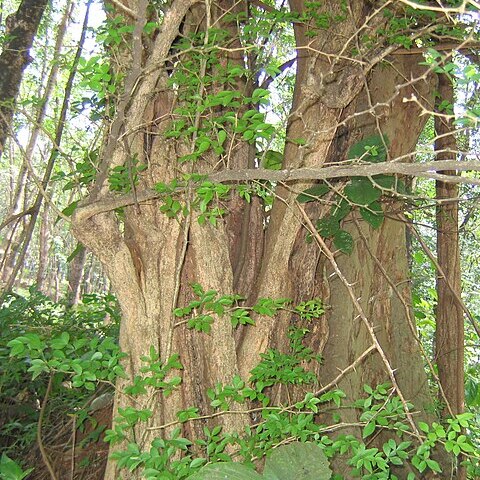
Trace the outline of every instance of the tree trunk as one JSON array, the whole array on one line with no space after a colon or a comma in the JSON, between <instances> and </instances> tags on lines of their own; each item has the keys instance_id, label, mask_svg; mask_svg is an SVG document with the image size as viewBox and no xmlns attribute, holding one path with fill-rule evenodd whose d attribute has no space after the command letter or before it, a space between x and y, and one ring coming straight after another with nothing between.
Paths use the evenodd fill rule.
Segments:
<instances>
[{"instance_id":1,"label":"tree trunk","mask_svg":"<svg viewBox=\"0 0 480 480\"><path fill-rule=\"evenodd\" d=\"M121 392L142 369L142 360L153 344L163 362L178 351L183 366L182 383L167 399L153 391L136 399L135 407L153 410L153 417L134 432L140 449L147 449L157 433L147 428L175 421L175 412L195 405L205 415L213 412L206 391L219 383L229 383L237 373L247 380L261 353L270 348L287 349L287 332L291 324L309 328L308 343L324 360L317 373L325 386L369 348L373 352L357 366L355 375L346 375L338 384L352 400L361 396L364 384L376 385L389 380L404 402L411 402L423 412L431 402L412 315L404 224L398 219L403 203L397 199L385 199L386 220L376 231L362 221L355 206L342 227L353 235L355 245L351 256L331 251L334 247L310 230L315 242L305 242L309 225L327 214L325 207L313 202L304 209L296 202L297 194L313 184L309 182L278 185L268 222L264 221L261 202L256 199L246 210L236 196L228 202L229 213L215 225L198 223L201 213L190 207L194 201L191 188L179 196L189 213L171 219L159 211L159 203L136 202L136 194L158 182L169 183L176 173L210 172L223 168L250 168L254 153L248 143L232 139L231 155L226 158L206 152L196 164L178 164L175 158L193 153L196 137L191 140L168 140L162 135L169 126L170 114L183 103L167 85L169 72L162 66L183 20L202 18L197 27L203 30L210 19L221 25L222 7L205 11L186 0L176 0L166 12L158 34L145 55L134 56L144 50L141 34L146 17L146 2L122 2L136 12L132 65L125 77L125 94L120 98L102 158L99 177L90 197L74 213L74 232L77 238L97 255L105 267L122 309L121 348L129 354L125 366L129 379L119 379L114 411L132 404L130 398ZM390 66L380 65L378 52L362 51L362 67L350 57L355 45L345 45L345 39L358 37L358 26L371 21L380 28L384 20L373 17L370 2L352 2L339 31L338 25L316 31L317 35L311 39L303 22L294 23L298 58L293 104L286 133L283 168L315 167L346 160L349 147L373 134L385 134L390 139L389 161L404 155L410 159L425 121L416 102L405 102L414 92L429 109L433 104L433 80L419 64L423 57L412 55L389 60ZM258 318L256 327L248 326L235 333L228 319L215 317L210 335L200 334L176 319L173 310L186 305L193 298L189 284L195 282L222 295L239 292L251 302L258 298L291 298L295 303L319 297L328 305L328 313L320 319L305 324L293 319L291 312L281 313L274 318ZM127 163L132 156L150 168L133 189L134 205L124 207L123 226L108 205L111 200L107 180L110 169ZM249 420L245 415L225 415L214 419L227 431L240 431ZM185 424L183 433L188 438L201 438L206 421ZM333 17L344 15L340 2L328 2L327 12ZM113 462L109 462L105 479L119 478ZM341 413L343 421L357 421L358 412ZM292 12L303 14L303 2L291 1ZM210 90L200 85L198 95L203 98ZM338 181L331 186L341 192L345 182ZM197 129L203 120L198 116L192 121ZM278 401L285 400L286 390L278 392ZM137 478L137 473L123 474L123 478ZM159 92L152 102L152 91Z\"/></svg>"},{"instance_id":2,"label":"tree trunk","mask_svg":"<svg viewBox=\"0 0 480 480\"><path fill-rule=\"evenodd\" d=\"M43 212L41 217L41 221L39 235L39 251L38 266L36 278L36 285L37 289L45 294L47 294L45 283L47 275L48 255L50 245L49 218L49 205L45 205L43 208Z\"/></svg>"},{"instance_id":3,"label":"tree trunk","mask_svg":"<svg viewBox=\"0 0 480 480\"><path fill-rule=\"evenodd\" d=\"M14 109L13 105L18 95L24 70L31 61L29 52L42 17L49 0L22 0L16 13L9 16L6 20L6 33L9 39L4 45L0 58L0 158L3 151L6 139L10 132Z\"/></svg>"},{"instance_id":4,"label":"tree trunk","mask_svg":"<svg viewBox=\"0 0 480 480\"><path fill-rule=\"evenodd\" d=\"M71 261L69 265L68 276L68 287L67 296L69 305L74 305L80 302L81 295L81 291L82 281L86 258L86 248L81 245L79 251Z\"/></svg>"},{"instance_id":5,"label":"tree trunk","mask_svg":"<svg viewBox=\"0 0 480 480\"><path fill-rule=\"evenodd\" d=\"M438 264L437 279L437 295L435 345L435 358L438 368L438 375L441 386L440 401L446 404L443 412L445 416L460 414L464 411L465 390L464 381L464 314L461 302L461 281L458 212L458 184L436 181L436 199L437 257ZM439 74L438 96L436 104L435 129L436 136L435 143L436 160L442 160L456 158L458 151L452 119L445 115L453 114L454 94L452 82L446 74ZM461 480L466 478L466 469L460 468L455 478ZM439 106L445 101L451 106L446 109ZM440 173L455 175L454 170Z\"/></svg>"}]
</instances>

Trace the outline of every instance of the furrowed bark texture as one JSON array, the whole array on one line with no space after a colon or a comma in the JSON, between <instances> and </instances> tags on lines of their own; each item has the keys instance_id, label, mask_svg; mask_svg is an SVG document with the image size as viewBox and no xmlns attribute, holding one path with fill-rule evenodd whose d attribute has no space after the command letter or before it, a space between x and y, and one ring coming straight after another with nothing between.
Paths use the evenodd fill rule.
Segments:
<instances>
[{"instance_id":1,"label":"furrowed bark texture","mask_svg":"<svg viewBox=\"0 0 480 480\"><path fill-rule=\"evenodd\" d=\"M447 400L450 407L445 409L445 413L461 414L464 410L464 313L459 300L461 296L461 281L458 218L458 185L436 181L436 194L437 200L443 200L437 207L436 217L437 227L437 251L438 263L442 271L437 273L437 284L438 302L436 310L435 354L440 382L447 398L440 398L441 401ZM443 114L445 112L439 112L435 119L435 130L437 137L435 141L436 159L441 160L454 158L458 149L456 144L455 131L454 127ZM449 78L444 74L440 74L438 90L439 96L437 103L447 100L452 106L454 102L453 87Z\"/></svg>"},{"instance_id":2,"label":"furrowed bark texture","mask_svg":"<svg viewBox=\"0 0 480 480\"><path fill-rule=\"evenodd\" d=\"M175 0L167 12L159 32L139 66L137 61L126 74L126 92L120 100L103 156L99 177L90 197L74 214L74 231L78 239L99 257L106 269L122 308L121 347L129 355L125 365L130 380L119 380L114 409L131 404L131 399L120 392L142 368L142 358L153 344L164 361L177 351L184 366L182 385L167 399L152 391L149 396L136 398L136 408L150 408L154 413L147 427L175 421L175 412L194 405L205 415L212 412L206 390L219 382L228 383L236 373L248 380L250 370L259 362L259 354L269 348L287 349L286 331L293 322L291 313L271 318L257 318L257 325L234 332L228 318L215 318L210 335L199 334L174 317L173 310L186 305L192 297L190 283L197 282L206 290L216 290L221 294L240 293L251 302L260 297L291 298L297 302L319 297L330 307L323 319L303 325L309 329L308 343L325 359L318 372L321 383L326 385L376 341L376 351L338 384L352 400L361 396L364 384L377 384L394 379L404 397L422 410L431 402L412 320L404 225L396 218L402 202L385 200L386 220L377 231L364 224L355 208L343 226L354 236L355 245L351 256L335 252L335 261L347 280L348 288L340 281L333 264L315 242L306 243L303 213L295 201L299 192L312 185L306 181L279 185L268 222L264 220L258 198L247 207L236 197L228 201L229 214L215 226L198 224L196 212L176 220L162 214L156 201L144 202L125 208L122 227L113 212L94 213L108 191L107 178L109 168L126 163L133 155L149 169L141 176L138 189L152 187L157 181L167 183L179 173L191 173L190 166L178 165L177 158L191 152L192 145L162 137L179 101L167 83L166 68L161 68L181 25L196 21L201 29L209 19L220 24L222 16L233 8L244 8L221 3L211 10L184 0ZM293 104L287 128L284 168L317 167L345 160L350 146L369 135L384 133L390 138L389 160L412 152L425 121L417 104L403 102L413 93L428 107L432 107L432 80L418 64L420 57L404 56L393 64L375 66L379 52L362 52L364 64L349 59L358 31L372 11L370 2L351 2L351 9L341 24L319 31L314 40L307 36L308 24L295 23L298 62ZM235 143L227 159L208 154L194 167L199 172L225 168L254 168L255 152L247 143ZM228 430L240 430L249 419L242 415L227 415L214 419ZM142 427L135 434L141 448L147 448L151 440L162 433ZM183 433L190 438L201 436L204 422L187 423ZM314 203L307 205L306 212L314 222L328 211ZM122 4L137 14L136 29L146 14L133 1ZM243 54L231 47L227 61L242 63ZM327 2L330 15L343 14L339 2ZM110 480L119 477L111 461L105 477ZM292 0L291 10L302 14L303 2ZM344 415L344 421L356 421L355 411ZM280 401L287 397L285 389L274 393ZM141 44L142 37L133 37L133 50ZM192 199L188 191L182 199L188 206ZM384 19L375 17L368 20L378 26ZM342 189L342 179L332 183L333 188ZM239 87L248 92L252 85L239 83ZM294 141L301 138L307 140L303 147ZM235 27L227 23L226 30L235 32ZM356 307L348 295L359 299ZM137 478L135 472L122 478Z\"/></svg>"},{"instance_id":3,"label":"furrowed bark texture","mask_svg":"<svg viewBox=\"0 0 480 480\"><path fill-rule=\"evenodd\" d=\"M24 70L31 61L29 52L42 17L49 0L23 0L20 4L16 13L6 18L7 34L9 39L5 44L0 55L0 157L2 154L6 139L10 129L14 110L13 105L18 95Z\"/></svg>"}]
</instances>

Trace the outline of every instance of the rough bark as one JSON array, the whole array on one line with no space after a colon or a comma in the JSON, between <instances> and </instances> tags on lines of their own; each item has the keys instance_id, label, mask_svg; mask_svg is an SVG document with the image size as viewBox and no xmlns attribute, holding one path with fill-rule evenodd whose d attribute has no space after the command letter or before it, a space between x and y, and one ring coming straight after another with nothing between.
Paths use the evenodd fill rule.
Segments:
<instances>
[{"instance_id":1,"label":"rough bark","mask_svg":"<svg viewBox=\"0 0 480 480\"><path fill-rule=\"evenodd\" d=\"M17 97L25 68L32 61L29 52L42 17L49 0L22 0L16 13L11 15L6 20L8 40L5 44L0 57L0 157L2 154L6 139L9 134L14 111L13 105Z\"/></svg>"},{"instance_id":2,"label":"rough bark","mask_svg":"<svg viewBox=\"0 0 480 480\"><path fill-rule=\"evenodd\" d=\"M458 184L436 181L436 198L439 202L436 207L437 253L438 268L437 275L437 294L435 344L435 356L442 393L439 397L440 401L445 403L444 414L447 416L459 414L464 411L465 390L464 381L464 312L460 301L461 295L460 247L459 236L458 209ZM436 137L435 142L436 160L440 161L456 157L458 151L455 135L455 129L452 122L438 106L445 101L454 106L454 92L451 80L444 74L439 74L438 96L436 105L435 128ZM460 467L455 477L460 480L466 478L466 470ZM455 176L455 171L445 172Z\"/></svg>"},{"instance_id":3,"label":"rough bark","mask_svg":"<svg viewBox=\"0 0 480 480\"><path fill-rule=\"evenodd\" d=\"M355 210L344 224L356 240L352 256L337 254L331 258L320 242L306 244L301 210L295 202L298 193L312 184L304 180L279 186L267 226L257 203L242 213L237 200L231 206L235 210L216 226L198 224L197 212L171 220L161 213L156 202L135 201L125 209L122 226L113 212L97 208L108 195L108 169L126 163L133 153L149 169L139 180L138 191L189 171L175 159L191 151L191 145L161 137L179 100L166 84L167 75L162 63L192 2L177 0L168 9L159 32L145 58L134 58L142 44L141 35L134 35L132 68L126 72L124 95L119 100L96 185L90 197L76 210L73 229L78 239L94 252L105 266L122 309L121 348L129 354L124 366L130 379L140 372L143 357L153 343L163 361L177 351L184 366L183 383L168 399L156 394L137 399L136 408L149 408L154 412L149 425L162 425L175 419L175 412L195 404L204 415L212 411L205 391L219 382L229 382L239 372L245 380L266 348L286 349L286 332L292 321L291 314L259 319L256 326L245 328L235 335L227 319L216 317L210 335L200 335L177 321L172 311L192 299L189 283L198 282L206 290L215 290L222 294L240 292L251 301L257 297L290 298L297 302L320 296L330 309L323 319L306 325L310 330L309 342L326 360L318 372L324 385L373 344L376 352L339 384L352 399L360 396L364 383L375 384L390 380L399 394L422 410L431 402L410 311L410 295L404 225L394 217L403 206L397 200L384 203L388 216L381 228L374 231L363 223ZM306 35L307 25L295 23L295 33L298 49L297 78L284 155L284 168L317 167L344 160L351 144L373 133L386 133L391 140L390 159L411 153L424 123L417 104L403 102L413 91L428 105L432 92L430 78L417 64L420 58L404 56L390 67L378 66L378 52L363 52L365 69L347 57L352 53L345 49L345 38L356 38L359 25L363 25L372 9L370 2L353 2L340 32L338 25L320 31L313 41ZM228 161L207 155L195 166L201 172L217 169L251 168L251 152L243 146L235 150ZM226 415L215 419L227 430L239 430L248 419L240 415ZM125 1L123 5L135 13L135 31L141 31L145 17L144 4ZM140 448L146 448L157 433L142 427L135 432ZM115 410L132 402L121 390L130 381L121 379L115 401ZM191 439L201 435L202 423L186 424L184 434ZM326 215L323 209L315 205L307 207L308 221ZM107 468L106 479L119 478L112 461ZM342 13L337 2L328 2L331 15ZM194 18L208 19L211 12L203 12L190 11ZM347 286L334 275L336 265L347 279ZM301 13L304 2L292 1L291 10ZM189 206L192 199L188 191L182 199ZM293 141L301 137L307 141L303 147ZM326 59L338 56L332 64ZM341 188L341 180L333 186Z\"/></svg>"}]
</instances>

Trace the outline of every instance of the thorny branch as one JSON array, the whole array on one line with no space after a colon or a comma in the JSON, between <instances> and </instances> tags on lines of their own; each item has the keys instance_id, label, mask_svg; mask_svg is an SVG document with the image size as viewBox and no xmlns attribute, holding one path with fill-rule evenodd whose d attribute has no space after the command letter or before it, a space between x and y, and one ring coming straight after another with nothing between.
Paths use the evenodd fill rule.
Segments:
<instances>
[{"instance_id":1,"label":"thorny branch","mask_svg":"<svg viewBox=\"0 0 480 480\"><path fill-rule=\"evenodd\" d=\"M395 371L392 367L375 333L374 328L364 311L349 281L344 275L335 259L334 255L328 247L325 242L316 229L308 215L300 204L296 201L296 205L309 229L311 234L324 254L327 258L341 281L345 287L359 317L365 326L371 338L377 352L380 356L384 364L392 384L402 404L408 421L417 437L420 438L420 434L407 405L407 401L404 396L399 386L395 376Z\"/></svg>"},{"instance_id":2,"label":"thorny branch","mask_svg":"<svg viewBox=\"0 0 480 480\"><path fill-rule=\"evenodd\" d=\"M263 169L225 170L207 175L208 180L218 183L239 182L245 182L257 180L266 180L272 182L278 182L313 181L355 176L360 177L371 177L382 174L397 174L439 179L449 182L472 184L480 184L480 179L471 177L447 175L433 172L449 170L466 171L480 171L480 161L465 161L447 160L417 163L395 162L389 162L377 164L370 163L366 164L331 166L320 168L303 168L292 170L273 170ZM120 208L157 199L163 195L153 190L136 191L136 195L131 194L119 195L106 195L91 203L87 203L80 207L77 214L79 218L86 220L98 214L107 212Z\"/></svg>"}]
</instances>

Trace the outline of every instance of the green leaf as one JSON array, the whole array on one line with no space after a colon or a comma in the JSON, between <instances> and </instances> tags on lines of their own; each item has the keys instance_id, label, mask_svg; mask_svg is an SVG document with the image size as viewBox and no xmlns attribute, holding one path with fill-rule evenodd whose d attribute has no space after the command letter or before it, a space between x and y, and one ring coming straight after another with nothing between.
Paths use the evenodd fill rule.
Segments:
<instances>
[{"instance_id":1,"label":"green leaf","mask_svg":"<svg viewBox=\"0 0 480 480\"><path fill-rule=\"evenodd\" d=\"M219 145L223 145L227 137L227 132L224 130L220 130L217 135Z\"/></svg>"},{"instance_id":2,"label":"green leaf","mask_svg":"<svg viewBox=\"0 0 480 480\"><path fill-rule=\"evenodd\" d=\"M53 349L63 349L68 343L70 339L70 336L68 332L63 332L60 336L55 338L51 340L51 345Z\"/></svg>"},{"instance_id":3,"label":"green leaf","mask_svg":"<svg viewBox=\"0 0 480 480\"><path fill-rule=\"evenodd\" d=\"M208 139L204 139L199 143L197 151L198 154L201 154L208 150L211 144L210 140Z\"/></svg>"},{"instance_id":4,"label":"green leaf","mask_svg":"<svg viewBox=\"0 0 480 480\"><path fill-rule=\"evenodd\" d=\"M317 200L317 198L322 196L326 194L331 189L325 184L321 183L321 184L316 185L305 190L297 196L297 201L300 203L306 203L311 202Z\"/></svg>"},{"instance_id":5,"label":"green leaf","mask_svg":"<svg viewBox=\"0 0 480 480\"><path fill-rule=\"evenodd\" d=\"M331 207L330 215L336 220L340 222L342 220L350 213L352 207L351 206L345 199L343 199L336 203Z\"/></svg>"},{"instance_id":6,"label":"green leaf","mask_svg":"<svg viewBox=\"0 0 480 480\"><path fill-rule=\"evenodd\" d=\"M438 473L442 471L440 465L435 460L431 459L426 459L427 466L433 471Z\"/></svg>"},{"instance_id":7,"label":"green leaf","mask_svg":"<svg viewBox=\"0 0 480 480\"><path fill-rule=\"evenodd\" d=\"M353 238L350 233L344 230L340 230L335 233L333 240L334 245L345 254L351 254L353 250L354 242Z\"/></svg>"},{"instance_id":8,"label":"green leaf","mask_svg":"<svg viewBox=\"0 0 480 480\"><path fill-rule=\"evenodd\" d=\"M329 467L329 463L325 455L320 447L313 443L307 443L296 442L282 446L274 450L272 454L267 458L264 471L264 480L330 480L332 473Z\"/></svg>"},{"instance_id":9,"label":"green leaf","mask_svg":"<svg viewBox=\"0 0 480 480\"><path fill-rule=\"evenodd\" d=\"M207 465L198 472L188 477L187 480L226 480L224 479L233 480L262 480L262 477L252 469L239 463L222 463L224 462Z\"/></svg>"},{"instance_id":10,"label":"green leaf","mask_svg":"<svg viewBox=\"0 0 480 480\"><path fill-rule=\"evenodd\" d=\"M73 201L75 202L70 203L67 207L62 210L62 213L67 216L71 216L74 212L76 209L79 202L77 201Z\"/></svg>"},{"instance_id":11,"label":"green leaf","mask_svg":"<svg viewBox=\"0 0 480 480\"><path fill-rule=\"evenodd\" d=\"M283 159L283 155L279 152L272 150L267 150L264 155L261 166L266 169L275 170L280 170L282 166Z\"/></svg>"},{"instance_id":12,"label":"green leaf","mask_svg":"<svg viewBox=\"0 0 480 480\"><path fill-rule=\"evenodd\" d=\"M376 201L381 197L382 191L374 186L372 184L370 180L366 178L353 178L350 183L345 187L344 192L345 196L353 203L359 205L367 206Z\"/></svg>"},{"instance_id":13,"label":"green leaf","mask_svg":"<svg viewBox=\"0 0 480 480\"><path fill-rule=\"evenodd\" d=\"M379 202L376 201L371 203L368 207L360 207L360 212L363 219L374 229L379 228L383 223L384 219L384 215L382 207Z\"/></svg>"},{"instance_id":14,"label":"green leaf","mask_svg":"<svg viewBox=\"0 0 480 480\"><path fill-rule=\"evenodd\" d=\"M364 428L362 434L362 438L365 438L372 434L375 431L376 425L375 421L372 421L368 423L367 424Z\"/></svg>"},{"instance_id":15,"label":"green leaf","mask_svg":"<svg viewBox=\"0 0 480 480\"><path fill-rule=\"evenodd\" d=\"M331 216L326 217L318 220L316 224L316 227L319 233L323 237L330 237L336 234L340 229L339 221Z\"/></svg>"},{"instance_id":16,"label":"green leaf","mask_svg":"<svg viewBox=\"0 0 480 480\"><path fill-rule=\"evenodd\" d=\"M85 249L84 245L78 242L75 248L70 255L69 255L66 260L68 264L69 263L79 254Z\"/></svg>"},{"instance_id":17,"label":"green leaf","mask_svg":"<svg viewBox=\"0 0 480 480\"><path fill-rule=\"evenodd\" d=\"M250 130L246 130L243 134L242 138L247 141L252 139L254 136L254 131Z\"/></svg>"},{"instance_id":18,"label":"green leaf","mask_svg":"<svg viewBox=\"0 0 480 480\"><path fill-rule=\"evenodd\" d=\"M388 147L389 142L387 136L374 135L366 138L358 142L351 147L348 153L348 159L361 159L362 161L375 163L386 162L387 152L385 145Z\"/></svg>"},{"instance_id":19,"label":"green leaf","mask_svg":"<svg viewBox=\"0 0 480 480\"><path fill-rule=\"evenodd\" d=\"M25 347L22 341L18 339L13 339L7 343L7 346L11 349L10 352L9 356L17 356L24 352L25 351Z\"/></svg>"},{"instance_id":20,"label":"green leaf","mask_svg":"<svg viewBox=\"0 0 480 480\"><path fill-rule=\"evenodd\" d=\"M418 425L421 430L426 433L428 433L430 429L428 424L424 422L419 422Z\"/></svg>"},{"instance_id":21,"label":"green leaf","mask_svg":"<svg viewBox=\"0 0 480 480\"><path fill-rule=\"evenodd\" d=\"M0 477L4 480L21 480L28 476L34 469L30 468L24 471L22 469L18 463L11 459L5 454L2 454L0 461Z\"/></svg>"}]
</instances>

